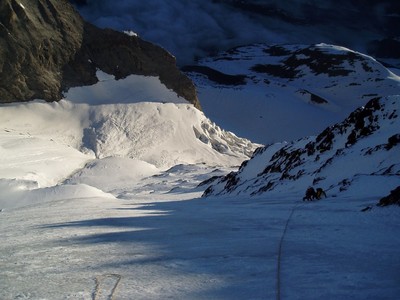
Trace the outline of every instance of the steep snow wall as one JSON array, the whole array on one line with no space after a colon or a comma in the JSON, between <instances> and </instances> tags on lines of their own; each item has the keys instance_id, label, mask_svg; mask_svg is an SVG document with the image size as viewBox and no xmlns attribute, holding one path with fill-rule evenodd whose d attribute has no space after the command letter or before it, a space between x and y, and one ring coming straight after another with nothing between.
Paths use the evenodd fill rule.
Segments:
<instances>
[{"instance_id":1,"label":"steep snow wall","mask_svg":"<svg viewBox=\"0 0 400 300\"><path fill-rule=\"evenodd\" d=\"M221 129L209 120L198 110L189 104L157 103L144 103L116 105L101 105L91 107L89 118L90 122L88 127L83 129L82 146L93 151L98 158L110 156L118 156L141 159L158 167L165 168L181 163L204 163L217 165L222 164L236 164L245 159L251 154L255 147L250 141L239 138L232 134Z\"/></svg>"},{"instance_id":2,"label":"steep snow wall","mask_svg":"<svg viewBox=\"0 0 400 300\"><path fill-rule=\"evenodd\" d=\"M33 184L40 187L51 186L61 181L93 159L114 156L142 160L161 169L168 168L180 163L205 163L211 165L238 165L251 155L256 146L249 141L238 137L231 133L223 130L206 118L204 114L189 104L160 103L142 102L143 103L93 105L72 103L66 100L55 103L48 103L37 101L29 103L3 105L0 109L0 178L31 180Z\"/></svg>"},{"instance_id":3,"label":"steep snow wall","mask_svg":"<svg viewBox=\"0 0 400 300\"><path fill-rule=\"evenodd\" d=\"M83 129L82 146L94 151L96 157L119 156L141 159L162 168L172 166L178 163L196 163L203 162L209 164L236 164L250 156L257 145L245 139L239 138L234 134L223 130L192 105L187 104L186 100L164 86L157 77L132 75L122 80L116 80L114 76L98 71L97 75L99 82L91 86L73 88L64 96L76 103L91 103L88 120L90 124Z\"/></svg>"}]
</instances>

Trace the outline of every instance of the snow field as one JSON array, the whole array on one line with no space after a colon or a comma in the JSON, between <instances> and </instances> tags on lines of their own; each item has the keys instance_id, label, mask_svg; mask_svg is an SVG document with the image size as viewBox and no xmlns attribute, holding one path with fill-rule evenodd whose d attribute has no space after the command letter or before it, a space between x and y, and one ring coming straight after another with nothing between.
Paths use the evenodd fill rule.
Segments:
<instances>
[{"instance_id":1,"label":"snow field","mask_svg":"<svg viewBox=\"0 0 400 300\"><path fill-rule=\"evenodd\" d=\"M289 52L286 54L272 55L263 50L273 47L262 43L234 48L233 50L220 53L214 57L202 59L197 65L207 67L229 75L247 75L245 84L233 86L219 84L210 80L200 73L188 73L197 86L200 101L205 114L224 128L258 143L269 144L274 142L289 141L320 133L326 127L341 121L357 108L365 104L374 97L396 95L400 93L400 78L371 57L340 46L321 44L314 45L312 51L316 49L321 53L342 56L343 62L335 66L331 66L330 71L345 70L349 71L348 75L344 76L321 73L317 73L301 62L295 70L299 72L294 78L253 71L253 67L259 65L282 65L283 61L297 52L311 47L307 45L279 45L275 46ZM324 99L327 103L313 103L310 99L310 93ZM308 57L303 54L297 54L297 62Z\"/></svg>"},{"instance_id":2,"label":"snow field","mask_svg":"<svg viewBox=\"0 0 400 300\"><path fill-rule=\"evenodd\" d=\"M223 130L206 118L203 114L160 83L157 77L131 76L123 80L114 80L113 77L98 71L99 82L93 86L73 88L66 95L76 101L64 100L57 103L48 103L40 101L3 105L0 110L0 184L3 190L0 196L0 208L17 207L35 199L48 199L49 194L55 195L68 190L64 198L74 197L79 194L88 196L92 190L97 197L100 191L107 192L130 185L141 178L153 175L178 164L199 164L228 166L237 165L249 157L257 145ZM113 95L117 99L122 99L122 104L111 104ZM77 186L77 193L73 192L71 184ZM30 195L29 190L35 190L36 196ZM56 185L69 184L68 189ZM51 191L44 189L54 187ZM81 182L88 187L80 186ZM42 188L43 196L39 196ZM140 102L146 100L154 102ZM177 103L163 103L172 101Z\"/></svg>"},{"instance_id":3,"label":"snow field","mask_svg":"<svg viewBox=\"0 0 400 300\"><path fill-rule=\"evenodd\" d=\"M323 297L349 299L394 299L399 291L398 283L400 262L396 253L400 240L395 233L400 211L389 208L376 209L363 213L359 210L375 200L371 199L329 199L315 203L299 203L297 199L274 199L262 197L249 199L245 197L198 199L200 193L137 195L131 199L79 198L43 203L1 213L1 238L8 241L0 245L0 261L5 275L0 283L0 296L5 299L24 297L28 299L92 299L96 285L96 278L116 273L121 279L115 292L116 299L249 299L273 299L276 295L276 270L278 247L290 210L295 209L283 241L281 269L281 296L287 299L319 299Z\"/></svg>"},{"instance_id":4,"label":"snow field","mask_svg":"<svg viewBox=\"0 0 400 300\"><path fill-rule=\"evenodd\" d=\"M76 103L84 103L96 105L101 104L108 104L112 103L119 104L125 104L142 102L173 103L188 103L184 98L180 97L174 92L165 87L160 81L158 77L151 76L131 75L121 80L115 80L115 76L106 73L100 70L95 73L99 81L95 85L70 88L64 95L65 98Z\"/></svg>"},{"instance_id":5,"label":"snow field","mask_svg":"<svg viewBox=\"0 0 400 300\"><path fill-rule=\"evenodd\" d=\"M399 290L396 284L400 278L399 268L400 262L394 251L400 240L397 236L393 235L398 222L399 210L391 208L378 209L374 207L371 212L364 213L359 210L368 204L374 205L376 197L371 197L360 199L354 198L344 199L340 198L336 199L332 198L316 203L308 203L298 206L290 222L283 253L283 278L287 279L282 292L283 298L292 299L319 299L316 295L330 299L396 299ZM299 268L300 272L293 271L294 268Z\"/></svg>"},{"instance_id":6,"label":"snow field","mask_svg":"<svg viewBox=\"0 0 400 300\"><path fill-rule=\"evenodd\" d=\"M394 299L399 295L400 263L397 252L400 241L398 233L399 210L393 207L373 209L364 213L359 210L376 203L378 194L368 194L361 186L375 183L373 178L360 176L344 194L311 203L301 203L304 182L284 192L249 198L245 196L199 198L206 186L197 186L205 179L226 174L248 157L256 145L218 127L190 105L185 103L142 102L146 95L123 97L110 93L116 99L124 99L118 104L107 104L101 97L107 89L100 88L104 82L112 83L113 79L99 73L100 85L74 90L76 98L51 104L38 101L24 104L12 104L0 106L0 234L0 299L152 299L274 299L277 294L277 268L278 246L282 238L281 285L282 299ZM247 164L252 167L243 173L250 179L263 165L258 157ZM286 143L273 145L262 157L269 157ZM150 79L147 83L157 91L158 81ZM286 223L289 229L282 237Z\"/></svg>"}]
</instances>

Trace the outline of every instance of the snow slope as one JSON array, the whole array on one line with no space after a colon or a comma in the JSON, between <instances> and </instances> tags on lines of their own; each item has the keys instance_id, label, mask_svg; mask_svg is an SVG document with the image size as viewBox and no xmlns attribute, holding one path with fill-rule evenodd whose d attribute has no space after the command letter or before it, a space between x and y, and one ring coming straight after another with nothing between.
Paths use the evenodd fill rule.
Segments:
<instances>
[{"instance_id":1,"label":"snow slope","mask_svg":"<svg viewBox=\"0 0 400 300\"><path fill-rule=\"evenodd\" d=\"M65 98L75 103L100 104L108 104L112 103L117 104L125 104L139 102L188 103L188 101L183 98L178 96L174 91L168 89L165 85L161 83L158 77L151 76L131 75L121 80L115 80L115 76L106 73L100 70L95 73L99 81L95 84L91 86L75 87L69 89L64 95Z\"/></svg>"},{"instance_id":2,"label":"snow slope","mask_svg":"<svg viewBox=\"0 0 400 300\"><path fill-rule=\"evenodd\" d=\"M306 136L317 134L326 127L341 121L350 113L358 107L366 104L370 99L380 96L396 95L400 93L400 78L387 69L373 58L346 48L327 44L305 45L273 45L258 44L238 47L221 53L213 57L200 60L197 65L183 68L195 82L197 86L202 107L206 115L221 126L253 141L265 144L282 141L289 141Z\"/></svg>"},{"instance_id":3,"label":"snow slope","mask_svg":"<svg viewBox=\"0 0 400 300\"><path fill-rule=\"evenodd\" d=\"M237 165L250 156L257 145L250 142L222 129L208 119L198 110L161 84L157 77L132 76L118 81L99 70L98 75L100 82L92 86L71 89L65 96L70 97L73 101L65 100L55 103L36 102L3 105L0 109L0 182L3 190L0 196L0 208L26 204L24 191L45 188L68 182L75 184L80 183L95 187L106 192L143 177L146 177L179 164L200 164L230 166ZM120 173L121 181L107 184L108 171L118 173L118 169L127 170ZM21 195L14 200L9 199L13 191L21 191ZM96 177L96 185L90 179L91 175ZM99 186L100 176L104 178ZM64 180L75 174L69 181Z\"/></svg>"},{"instance_id":4,"label":"snow slope","mask_svg":"<svg viewBox=\"0 0 400 300\"><path fill-rule=\"evenodd\" d=\"M377 209L363 214L358 210L374 199L331 199L308 205L296 206L297 199L286 198L276 199L265 197L249 199L243 197L195 199L200 194L186 193L161 194L156 193L149 195L133 195L128 199L108 199L101 197L69 199L0 212L0 262L1 266L0 299L107 299L112 292L115 299L276 299L278 245L291 210L295 208L283 243L280 281L282 299L380 299L393 300L399 293L399 268L398 247L400 243L398 232L399 210L391 208Z\"/></svg>"},{"instance_id":5,"label":"snow slope","mask_svg":"<svg viewBox=\"0 0 400 300\"><path fill-rule=\"evenodd\" d=\"M388 134L398 133L398 97L390 97L377 101L382 107L371 112L373 119L361 118L373 134L361 135L360 119L331 130L337 138L331 145L335 151L343 145L345 139L337 131L356 132L356 143L335 156L335 163L320 171L341 174L342 166L359 159L358 150L366 151L364 172L377 171L366 176L356 176L345 193L339 191L347 185L333 185L339 193L334 198L329 191L326 201L306 203L299 201L300 183L295 181L293 190L251 196L247 193L226 197L200 198L210 179L226 174L247 157L257 145L221 129L188 103L164 103L163 92L152 99L157 102L139 102L147 96L118 97L118 88L110 95L121 100L105 99L101 87L103 81L99 85L72 91L76 98L55 103L36 102L2 105L0 112L0 299L207 299L389 299L395 299L400 293L399 226L400 212L396 207L374 208L364 213L359 210L374 204L383 190L398 181L398 144L388 149ZM270 156L283 147L296 150L314 138L308 138L289 144L275 144L261 150L240 171L250 181L265 166L265 155ZM373 193L368 189L355 190L359 179L382 187ZM150 93L163 89L154 78L136 78L152 87ZM312 172L316 165L310 161L301 161L306 171ZM106 76L107 88L112 88L113 79ZM308 184L313 175L305 174L303 183ZM322 162L332 150L320 155ZM335 183L339 176L324 181ZM315 144L327 146L324 139ZM277 182L277 190L286 186ZM368 110L360 109L357 116ZM124 82L113 83L124 87ZM321 137L330 136L326 131Z\"/></svg>"},{"instance_id":6,"label":"snow slope","mask_svg":"<svg viewBox=\"0 0 400 300\"><path fill-rule=\"evenodd\" d=\"M297 195L301 198L308 186L321 187L332 197L348 197L367 196L383 197L400 184L400 120L399 116L400 106L400 96L390 96L383 98L376 98L354 112L344 121L327 128L319 135L300 139L289 143L280 143L258 149L251 160L243 163L238 172L229 174L207 189L205 195L237 194L255 195L265 193L272 197L282 193Z\"/></svg>"},{"instance_id":7,"label":"snow slope","mask_svg":"<svg viewBox=\"0 0 400 300\"><path fill-rule=\"evenodd\" d=\"M82 129L89 125L89 120L84 120L89 112L89 107L85 105L79 107L67 101L62 101L58 103L48 103L39 101L34 103L12 104L2 105L0 109L0 163L0 178L30 180L38 187L48 187L58 183L75 170L84 166L87 161L94 158L93 153L84 153L79 150L83 134Z\"/></svg>"}]
</instances>

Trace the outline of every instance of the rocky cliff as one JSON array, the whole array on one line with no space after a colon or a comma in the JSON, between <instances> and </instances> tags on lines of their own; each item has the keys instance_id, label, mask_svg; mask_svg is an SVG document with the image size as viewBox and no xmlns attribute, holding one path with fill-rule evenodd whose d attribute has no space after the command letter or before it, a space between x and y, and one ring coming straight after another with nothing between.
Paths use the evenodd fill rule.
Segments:
<instances>
[{"instance_id":1,"label":"rocky cliff","mask_svg":"<svg viewBox=\"0 0 400 300\"><path fill-rule=\"evenodd\" d=\"M38 98L48 101L54 101L62 98L62 92L73 86L87 85L97 82L96 71L98 69L113 75L118 79L133 74L149 76L159 76L161 82L168 88L174 90L177 94L196 106L200 108L193 82L178 70L174 56L163 49L143 40L136 36L129 35L108 29L100 29L84 21L69 2L65 0L3 0L0 4L0 102L26 101Z\"/></svg>"}]
</instances>

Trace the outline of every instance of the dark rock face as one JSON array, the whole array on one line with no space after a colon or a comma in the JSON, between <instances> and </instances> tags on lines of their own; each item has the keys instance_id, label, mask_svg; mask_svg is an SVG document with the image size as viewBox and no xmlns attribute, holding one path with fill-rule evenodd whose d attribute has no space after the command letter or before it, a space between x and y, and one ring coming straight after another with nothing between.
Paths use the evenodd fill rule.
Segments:
<instances>
[{"instance_id":1,"label":"dark rock face","mask_svg":"<svg viewBox=\"0 0 400 300\"><path fill-rule=\"evenodd\" d=\"M400 205L400 186L391 191L389 195L384 197L380 199L379 203L376 205L381 206L393 205L395 204Z\"/></svg>"},{"instance_id":2,"label":"dark rock face","mask_svg":"<svg viewBox=\"0 0 400 300\"><path fill-rule=\"evenodd\" d=\"M120 79L132 74L151 76L159 76L161 82L191 103L200 108L194 85L191 80L178 70L175 59L171 54L159 47L133 36L107 29L100 29L84 21L67 0L31 0L27 1L5 0L0 3L0 72L0 102L26 101L38 98L48 101L60 100L64 91L71 87L97 83L96 70L100 69L107 73L115 75L116 79Z\"/></svg>"},{"instance_id":3,"label":"dark rock face","mask_svg":"<svg viewBox=\"0 0 400 300\"><path fill-rule=\"evenodd\" d=\"M190 73L191 72L199 73L205 75L209 80L214 82L220 85L231 86L245 85L246 83L246 76L244 75L232 75L226 74L206 66L198 66L192 65L194 66L183 66L182 71Z\"/></svg>"},{"instance_id":4,"label":"dark rock face","mask_svg":"<svg viewBox=\"0 0 400 300\"><path fill-rule=\"evenodd\" d=\"M0 58L0 102L22 101L40 98L47 100L57 100L61 98L61 86L62 78L61 67L66 64L72 59L82 43L82 34L84 22L66 1L34 0L27 1L5 0L0 3L0 43L1 47Z\"/></svg>"}]
</instances>

